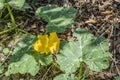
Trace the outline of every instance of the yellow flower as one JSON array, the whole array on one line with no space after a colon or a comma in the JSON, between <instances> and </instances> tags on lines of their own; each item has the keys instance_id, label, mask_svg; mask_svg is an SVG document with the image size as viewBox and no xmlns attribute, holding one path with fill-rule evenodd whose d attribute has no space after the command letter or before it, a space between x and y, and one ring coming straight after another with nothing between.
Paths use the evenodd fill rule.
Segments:
<instances>
[{"instance_id":1,"label":"yellow flower","mask_svg":"<svg viewBox=\"0 0 120 80\"><path fill-rule=\"evenodd\" d=\"M50 33L48 46L51 53L54 53L55 50L55 52L59 50L60 41L59 38L58 38L56 33L54 32L52 33Z\"/></svg>"},{"instance_id":2,"label":"yellow flower","mask_svg":"<svg viewBox=\"0 0 120 80\"><path fill-rule=\"evenodd\" d=\"M52 55L54 52L58 52L60 43L60 40L57 36L56 32L52 32L52 34L51 32L49 38L48 35L38 35L38 40L33 44L34 48L36 51L41 53L42 54L46 53L47 54L50 52Z\"/></svg>"}]
</instances>

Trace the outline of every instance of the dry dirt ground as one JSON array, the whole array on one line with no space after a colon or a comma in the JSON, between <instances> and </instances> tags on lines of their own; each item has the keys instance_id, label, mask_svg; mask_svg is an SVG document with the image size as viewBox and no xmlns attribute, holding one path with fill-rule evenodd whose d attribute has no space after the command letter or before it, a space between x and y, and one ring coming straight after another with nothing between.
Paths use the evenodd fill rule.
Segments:
<instances>
[{"instance_id":1,"label":"dry dirt ground","mask_svg":"<svg viewBox=\"0 0 120 80\"><path fill-rule=\"evenodd\" d=\"M97 37L104 36L109 42L109 50L113 56L110 62L110 66L107 70L103 70L103 71L99 73L93 72L91 71L89 75L86 79L87 80L114 80L115 77L119 75L120 77L120 0L51 0L51 2L49 4L47 0L36 0L33 6L32 4L31 4L32 8L24 12L20 11L14 11L13 9L13 13L15 17L16 22L18 26L21 30L14 30L4 34L0 35L0 64L5 66L6 68L7 66L7 61L9 60L9 56L11 56L7 54L3 54L3 48L8 47L11 51L14 47L14 46L21 38L26 33L37 34L41 32L42 34L45 30L45 25L48 23L35 17L34 13L36 9L40 6L47 5L53 5L69 7L73 7L77 9L77 14L75 20L75 25L72 26L73 29L77 27L80 27L85 29L96 36ZM29 74L23 75L17 74L13 75L10 77L4 77L2 73L0 76L0 78L4 80L25 80L29 79L34 80L39 80L42 74L44 74L48 67L45 67L47 68L43 70L43 73L40 73L34 77L30 76ZM59 36L59 37L64 40L67 40L67 37L72 35L72 29L70 30L65 30L67 31ZM6 19L2 21L0 21L0 26L4 26L10 22L10 19ZM50 80L50 77L52 77L55 75L50 75L50 70L48 75L49 79L47 77L46 80ZM5 27L0 27L0 32L6 29ZM33 0L27 0L27 2L32 3ZM25 31L20 31L23 30Z\"/></svg>"}]
</instances>

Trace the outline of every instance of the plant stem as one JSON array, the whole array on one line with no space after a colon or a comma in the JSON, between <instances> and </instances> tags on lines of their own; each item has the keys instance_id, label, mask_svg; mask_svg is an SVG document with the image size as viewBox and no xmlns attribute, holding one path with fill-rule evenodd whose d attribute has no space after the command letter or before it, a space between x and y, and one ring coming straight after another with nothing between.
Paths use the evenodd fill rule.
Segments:
<instances>
[{"instance_id":1,"label":"plant stem","mask_svg":"<svg viewBox=\"0 0 120 80\"><path fill-rule=\"evenodd\" d=\"M16 27L17 28L14 17L10 8L9 4L7 3L6 2L6 6L10 15L12 23L13 23L14 27Z\"/></svg>"},{"instance_id":2,"label":"plant stem","mask_svg":"<svg viewBox=\"0 0 120 80\"><path fill-rule=\"evenodd\" d=\"M83 75L82 76L83 72L83 62L81 62L80 65L79 74L78 75L78 79L76 80L81 80L81 79Z\"/></svg>"},{"instance_id":3,"label":"plant stem","mask_svg":"<svg viewBox=\"0 0 120 80\"><path fill-rule=\"evenodd\" d=\"M89 70L86 70L83 75L83 76L82 80L86 80L85 79L89 74Z\"/></svg>"},{"instance_id":4,"label":"plant stem","mask_svg":"<svg viewBox=\"0 0 120 80\"><path fill-rule=\"evenodd\" d=\"M14 17L12 12L8 3L3 4L6 5L4 6L8 9L8 13L9 12L6 16L10 15L11 21L13 25L13 27L9 29L5 30L1 32L0 31L0 35L4 34L13 30L17 28L17 25L16 25Z\"/></svg>"},{"instance_id":5,"label":"plant stem","mask_svg":"<svg viewBox=\"0 0 120 80\"><path fill-rule=\"evenodd\" d=\"M16 27L12 27L12 28L5 30L1 32L0 31L0 35L4 34L13 30L17 28Z\"/></svg>"},{"instance_id":6,"label":"plant stem","mask_svg":"<svg viewBox=\"0 0 120 80\"><path fill-rule=\"evenodd\" d=\"M20 29L17 30L19 31L26 34L31 34L26 31L21 29Z\"/></svg>"},{"instance_id":7,"label":"plant stem","mask_svg":"<svg viewBox=\"0 0 120 80\"><path fill-rule=\"evenodd\" d=\"M52 62L53 65L59 69L61 68L54 62Z\"/></svg>"},{"instance_id":8,"label":"plant stem","mask_svg":"<svg viewBox=\"0 0 120 80\"><path fill-rule=\"evenodd\" d=\"M61 70L60 66L56 63L54 62L52 62L52 64L64 73L66 72L62 70Z\"/></svg>"}]
</instances>

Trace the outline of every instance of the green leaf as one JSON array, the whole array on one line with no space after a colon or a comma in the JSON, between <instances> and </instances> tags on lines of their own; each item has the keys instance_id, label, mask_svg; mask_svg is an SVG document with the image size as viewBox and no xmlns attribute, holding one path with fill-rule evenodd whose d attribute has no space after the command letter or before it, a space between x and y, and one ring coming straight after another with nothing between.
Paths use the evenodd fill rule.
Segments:
<instances>
[{"instance_id":1,"label":"green leaf","mask_svg":"<svg viewBox=\"0 0 120 80\"><path fill-rule=\"evenodd\" d=\"M66 28L70 28L73 23L74 23L74 19L76 14L76 10L73 8L66 8L62 7L48 6L43 6L39 8L36 10L36 16L37 16L43 19L48 22L47 26L46 27L47 32L55 32L60 33L64 32Z\"/></svg>"},{"instance_id":2,"label":"green leaf","mask_svg":"<svg viewBox=\"0 0 120 80\"><path fill-rule=\"evenodd\" d=\"M49 4L51 1L51 0L47 0Z\"/></svg>"},{"instance_id":3,"label":"green leaf","mask_svg":"<svg viewBox=\"0 0 120 80\"><path fill-rule=\"evenodd\" d=\"M0 3L0 10L3 9L4 5L3 3Z\"/></svg>"},{"instance_id":4,"label":"green leaf","mask_svg":"<svg viewBox=\"0 0 120 80\"><path fill-rule=\"evenodd\" d=\"M120 80L120 76L118 76L114 78L116 79L114 80Z\"/></svg>"},{"instance_id":5,"label":"green leaf","mask_svg":"<svg viewBox=\"0 0 120 80\"><path fill-rule=\"evenodd\" d=\"M0 10L3 9L4 5L4 0L0 0Z\"/></svg>"},{"instance_id":6,"label":"green leaf","mask_svg":"<svg viewBox=\"0 0 120 80\"><path fill-rule=\"evenodd\" d=\"M103 69L105 69L109 67L109 59L110 59L112 55L110 54L109 49L108 43L106 39L101 37L99 38L97 38L88 32L83 29L76 29L75 34L74 32L74 37L75 35L78 39L78 41L74 43L78 44L79 50L82 56L81 58L83 62L84 62L89 66L91 70L95 71L99 71L98 72L102 70Z\"/></svg>"},{"instance_id":7,"label":"green leaf","mask_svg":"<svg viewBox=\"0 0 120 80\"><path fill-rule=\"evenodd\" d=\"M79 29L79 27L73 34L73 36L76 36L78 40L79 41L70 41L70 42L65 44L63 48L64 49L61 49L59 54L57 56L57 63L60 65L61 69L65 71L67 75L68 74L71 74L76 71L80 64L80 62L84 62L85 63L89 66L91 70L96 71L101 71L103 69L107 69L105 68L109 67L109 59L111 58L111 54L109 52L108 42L103 38L97 38L95 37L91 34L83 29Z\"/></svg>"},{"instance_id":8,"label":"green leaf","mask_svg":"<svg viewBox=\"0 0 120 80\"><path fill-rule=\"evenodd\" d=\"M0 0L0 3L4 3L6 1L4 0Z\"/></svg>"},{"instance_id":9,"label":"green leaf","mask_svg":"<svg viewBox=\"0 0 120 80\"><path fill-rule=\"evenodd\" d=\"M33 56L26 54L24 54L21 59L22 60L16 61L18 62L13 62L9 65L8 70L5 75L8 76L11 74L13 74L18 73L18 72L22 74L29 73L34 76L35 75L36 75L39 70L39 68L38 64L34 58Z\"/></svg>"},{"instance_id":10,"label":"green leaf","mask_svg":"<svg viewBox=\"0 0 120 80\"><path fill-rule=\"evenodd\" d=\"M32 7L27 3L25 2L22 8L20 9L24 11L26 10L24 9L28 9Z\"/></svg>"},{"instance_id":11,"label":"green leaf","mask_svg":"<svg viewBox=\"0 0 120 80\"><path fill-rule=\"evenodd\" d=\"M11 74L20 73L22 74L29 73L33 76L37 74L39 70L39 66L40 64L45 66L50 64L52 61L52 56L50 55L41 55L41 54L34 51L33 46L34 41L35 43L36 37L36 36L31 35L27 35L27 37L26 37L16 45L14 50L12 54L12 58L11 56L9 64L8 68L8 71L4 74L7 76L9 76Z\"/></svg>"},{"instance_id":12,"label":"green leaf","mask_svg":"<svg viewBox=\"0 0 120 80\"><path fill-rule=\"evenodd\" d=\"M77 80L77 78L72 74L62 74L58 75L58 76L53 79L55 80Z\"/></svg>"},{"instance_id":13,"label":"green leaf","mask_svg":"<svg viewBox=\"0 0 120 80\"><path fill-rule=\"evenodd\" d=\"M4 54L8 54L9 53L9 49L8 48L4 48L3 51Z\"/></svg>"},{"instance_id":14,"label":"green leaf","mask_svg":"<svg viewBox=\"0 0 120 80\"><path fill-rule=\"evenodd\" d=\"M4 69L4 67L0 66L0 74L3 73Z\"/></svg>"},{"instance_id":15,"label":"green leaf","mask_svg":"<svg viewBox=\"0 0 120 80\"><path fill-rule=\"evenodd\" d=\"M11 0L8 2L10 6L14 8L14 9L21 10L25 2L25 0Z\"/></svg>"}]
</instances>

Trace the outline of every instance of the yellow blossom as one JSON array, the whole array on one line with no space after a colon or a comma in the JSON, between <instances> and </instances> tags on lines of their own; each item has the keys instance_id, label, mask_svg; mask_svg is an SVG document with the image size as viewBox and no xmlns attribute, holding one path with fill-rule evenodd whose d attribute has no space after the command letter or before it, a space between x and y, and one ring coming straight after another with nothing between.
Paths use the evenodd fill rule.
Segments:
<instances>
[{"instance_id":1,"label":"yellow blossom","mask_svg":"<svg viewBox=\"0 0 120 80\"><path fill-rule=\"evenodd\" d=\"M59 49L59 47L60 41L55 32L51 33L50 33L48 46L51 53L54 53L54 51L58 51Z\"/></svg>"},{"instance_id":2,"label":"yellow blossom","mask_svg":"<svg viewBox=\"0 0 120 80\"><path fill-rule=\"evenodd\" d=\"M34 48L36 51L41 53L42 54L46 53L47 54L50 52L52 55L54 52L58 52L60 43L60 40L57 36L56 32L52 32L52 34L51 32L49 38L48 35L38 35L38 40L33 44Z\"/></svg>"}]
</instances>

